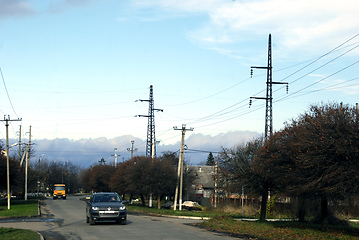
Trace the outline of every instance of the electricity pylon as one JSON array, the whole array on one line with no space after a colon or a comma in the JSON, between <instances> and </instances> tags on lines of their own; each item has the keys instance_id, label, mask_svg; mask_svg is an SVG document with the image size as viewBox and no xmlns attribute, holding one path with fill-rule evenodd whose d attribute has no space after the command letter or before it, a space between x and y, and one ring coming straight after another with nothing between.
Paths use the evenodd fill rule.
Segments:
<instances>
[{"instance_id":1,"label":"electricity pylon","mask_svg":"<svg viewBox=\"0 0 359 240\"><path fill-rule=\"evenodd\" d=\"M273 132L273 114L272 99L273 101L272 92L272 85L275 84L286 84L287 86L287 94L288 92L288 83L286 82L273 82L272 79L272 60L271 39L271 34L269 34L268 49L268 60L267 67L260 67L252 66L251 69L251 77L253 74L253 68L260 69L266 69L267 71L267 82L266 97L250 97L250 101L249 105L250 107L252 103L252 99L262 99L266 100L266 105L265 124L265 140L269 140L267 139L272 136Z\"/></svg>"},{"instance_id":2,"label":"electricity pylon","mask_svg":"<svg viewBox=\"0 0 359 240\"><path fill-rule=\"evenodd\" d=\"M156 157L156 145L155 132L155 128L154 111L159 111L163 112L163 109L155 109L154 106L153 87L151 84L150 87L149 100L144 100L140 99L137 101L144 102L149 102L149 104L148 115L136 115L139 117L147 117L148 119L147 133L146 152L146 157L152 157L152 158Z\"/></svg>"}]
</instances>

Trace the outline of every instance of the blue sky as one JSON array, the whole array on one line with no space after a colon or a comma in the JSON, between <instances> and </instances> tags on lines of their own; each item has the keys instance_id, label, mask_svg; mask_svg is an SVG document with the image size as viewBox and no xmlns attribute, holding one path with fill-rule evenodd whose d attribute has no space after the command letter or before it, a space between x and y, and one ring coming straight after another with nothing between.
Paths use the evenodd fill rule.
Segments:
<instances>
[{"instance_id":1,"label":"blue sky","mask_svg":"<svg viewBox=\"0 0 359 240\"><path fill-rule=\"evenodd\" d=\"M155 108L163 109L164 113L155 113L156 138L161 141L160 145L174 144L180 140L180 131L174 131L172 126L186 125L195 129L186 135L197 134L214 136L235 131L249 131L262 133L264 129L265 101L253 100L252 108L247 107L251 96L265 97L266 71L254 69L254 78L250 78L250 66L267 66L268 34L272 33L273 81L289 82L289 92L287 96L284 86L275 84L273 112L275 130L282 129L284 121L289 121L307 110L310 104L333 102L343 102L354 106L357 101L359 78L358 57L359 31L359 5L353 0L334 1L236 0L211 0L205 1L187 0L55 0L51 1L33 0L0 0L0 64L9 97L4 84L0 84L0 109L2 114L9 115L11 119L22 118L23 137L31 124L33 139L49 139L64 138L75 140L103 137L109 139L125 135L131 135L139 139L146 139L147 119L133 117L140 114L147 115L148 104L134 101L138 99L148 99L150 84L154 89ZM20 123L12 122L10 135L15 139ZM1 137L5 137L5 125L0 131Z\"/></svg>"}]
</instances>

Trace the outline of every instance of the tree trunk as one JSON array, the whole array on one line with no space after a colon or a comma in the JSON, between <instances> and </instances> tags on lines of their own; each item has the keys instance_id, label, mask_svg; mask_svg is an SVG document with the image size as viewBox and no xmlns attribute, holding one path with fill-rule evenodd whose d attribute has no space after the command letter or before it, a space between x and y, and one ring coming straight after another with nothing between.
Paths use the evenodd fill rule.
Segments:
<instances>
[{"instance_id":1,"label":"tree trunk","mask_svg":"<svg viewBox=\"0 0 359 240\"><path fill-rule=\"evenodd\" d=\"M129 204L133 204L133 194L131 193L130 195Z\"/></svg>"},{"instance_id":2,"label":"tree trunk","mask_svg":"<svg viewBox=\"0 0 359 240\"><path fill-rule=\"evenodd\" d=\"M320 215L321 223L323 228L327 228L328 224L328 215L329 217L328 208L328 201L326 196L324 194L321 198L321 217Z\"/></svg>"},{"instance_id":3,"label":"tree trunk","mask_svg":"<svg viewBox=\"0 0 359 240\"><path fill-rule=\"evenodd\" d=\"M158 209L161 209L161 195L159 194L157 198L157 205Z\"/></svg>"},{"instance_id":4,"label":"tree trunk","mask_svg":"<svg viewBox=\"0 0 359 240\"><path fill-rule=\"evenodd\" d=\"M143 194L140 195L142 206L145 206L145 198Z\"/></svg>"},{"instance_id":5,"label":"tree trunk","mask_svg":"<svg viewBox=\"0 0 359 240\"><path fill-rule=\"evenodd\" d=\"M266 218L266 209L268 197L268 189L265 189L262 194L261 209L260 218L260 222L264 222Z\"/></svg>"},{"instance_id":6,"label":"tree trunk","mask_svg":"<svg viewBox=\"0 0 359 240\"><path fill-rule=\"evenodd\" d=\"M298 221L300 222L304 222L306 213L305 204L305 197L303 195L299 195L298 198L298 206L297 213Z\"/></svg>"}]
</instances>

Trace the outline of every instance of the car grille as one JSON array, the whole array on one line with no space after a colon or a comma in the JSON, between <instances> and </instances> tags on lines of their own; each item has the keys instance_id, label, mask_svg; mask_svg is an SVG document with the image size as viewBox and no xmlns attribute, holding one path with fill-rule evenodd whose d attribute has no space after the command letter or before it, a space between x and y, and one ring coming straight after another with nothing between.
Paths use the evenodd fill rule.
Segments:
<instances>
[{"instance_id":1,"label":"car grille","mask_svg":"<svg viewBox=\"0 0 359 240\"><path fill-rule=\"evenodd\" d=\"M99 214L100 217L115 217L119 216L119 212L117 211L112 212L100 211Z\"/></svg>"},{"instance_id":2,"label":"car grille","mask_svg":"<svg viewBox=\"0 0 359 240\"><path fill-rule=\"evenodd\" d=\"M119 209L117 206L116 208L112 207L101 207L99 210L99 216L102 217L118 217L119 215Z\"/></svg>"}]
</instances>

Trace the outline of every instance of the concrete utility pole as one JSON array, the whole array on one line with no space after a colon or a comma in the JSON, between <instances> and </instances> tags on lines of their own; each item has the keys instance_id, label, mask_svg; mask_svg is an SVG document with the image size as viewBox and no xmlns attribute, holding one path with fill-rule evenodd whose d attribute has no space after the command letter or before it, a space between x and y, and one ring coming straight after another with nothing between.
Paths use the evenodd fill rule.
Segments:
<instances>
[{"instance_id":1,"label":"concrete utility pole","mask_svg":"<svg viewBox=\"0 0 359 240\"><path fill-rule=\"evenodd\" d=\"M136 115L136 117L147 117L148 119L147 135L146 150L146 157L152 157L152 158L156 157L156 149L155 130L154 111L159 111L163 112L163 109L155 109L154 106L153 87L154 86L150 85L150 89L149 100L142 100L140 99L136 101L145 102L149 102L149 104L148 115Z\"/></svg>"},{"instance_id":2,"label":"concrete utility pole","mask_svg":"<svg viewBox=\"0 0 359 240\"><path fill-rule=\"evenodd\" d=\"M28 161L29 166L31 166L30 163L31 165L31 160L30 162L31 156L31 125L29 128L29 151L28 149L29 153L28 159L29 163Z\"/></svg>"},{"instance_id":3,"label":"concrete utility pole","mask_svg":"<svg viewBox=\"0 0 359 240\"><path fill-rule=\"evenodd\" d=\"M19 153L17 154L19 154L18 158L20 162L21 158L21 124L19 127Z\"/></svg>"},{"instance_id":4,"label":"concrete utility pole","mask_svg":"<svg viewBox=\"0 0 359 240\"><path fill-rule=\"evenodd\" d=\"M133 157L134 150L135 151L139 150L137 149L139 148L134 148L134 142L136 142L132 140L131 143L131 148L127 148L127 151L131 151L131 160Z\"/></svg>"},{"instance_id":5,"label":"concrete utility pole","mask_svg":"<svg viewBox=\"0 0 359 240\"><path fill-rule=\"evenodd\" d=\"M214 166L214 172L215 176L214 181L214 205L215 209L217 207L218 191L218 163L219 162L215 161Z\"/></svg>"},{"instance_id":6,"label":"concrete utility pole","mask_svg":"<svg viewBox=\"0 0 359 240\"><path fill-rule=\"evenodd\" d=\"M28 153L29 145L27 145L25 150L21 159L20 163L20 167L21 167L25 156L25 201L27 201L27 195L28 179Z\"/></svg>"},{"instance_id":7,"label":"concrete utility pole","mask_svg":"<svg viewBox=\"0 0 359 240\"><path fill-rule=\"evenodd\" d=\"M104 158L101 158L101 160L97 162L100 162L100 165L105 165L106 160L105 162Z\"/></svg>"},{"instance_id":8,"label":"concrete utility pole","mask_svg":"<svg viewBox=\"0 0 359 240\"><path fill-rule=\"evenodd\" d=\"M183 164L184 148L184 144L185 132L188 131L193 131L193 128L186 129L186 125L184 124L182 124L182 128L180 129L176 127L174 127L174 130L181 130L182 132L181 144L180 151L178 167L177 183L176 187L174 203L174 210L176 210L177 201L178 193L179 191L179 210L182 210L182 201L183 181Z\"/></svg>"},{"instance_id":9,"label":"concrete utility pole","mask_svg":"<svg viewBox=\"0 0 359 240\"><path fill-rule=\"evenodd\" d=\"M7 201L8 209L10 209L10 197L11 199L10 192L10 177L9 160L9 139L8 132L9 122L12 121L22 121L22 119L10 120L10 116L8 114L7 119L5 115L4 118L5 119L1 121L5 121L6 131L6 148L7 166Z\"/></svg>"},{"instance_id":10,"label":"concrete utility pole","mask_svg":"<svg viewBox=\"0 0 359 240\"><path fill-rule=\"evenodd\" d=\"M115 152L115 156L114 154L115 160L115 167L117 167L117 148L114 148Z\"/></svg>"},{"instance_id":11,"label":"concrete utility pole","mask_svg":"<svg viewBox=\"0 0 359 240\"><path fill-rule=\"evenodd\" d=\"M262 99L266 100L265 129L265 140L268 140L269 137L272 136L273 132L273 123L272 102L272 84L286 84L287 86L287 94L288 92L288 83L286 82L273 82L272 79L272 60L271 39L271 34L269 34L268 49L268 60L267 67L260 67L252 66L251 69L251 77L253 74L253 68L260 69L266 69L267 71L267 80L266 85L267 83L266 97L252 97L251 96L249 105L250 107L252 103L252 99Z\"/></svg>"}]
</instances>

